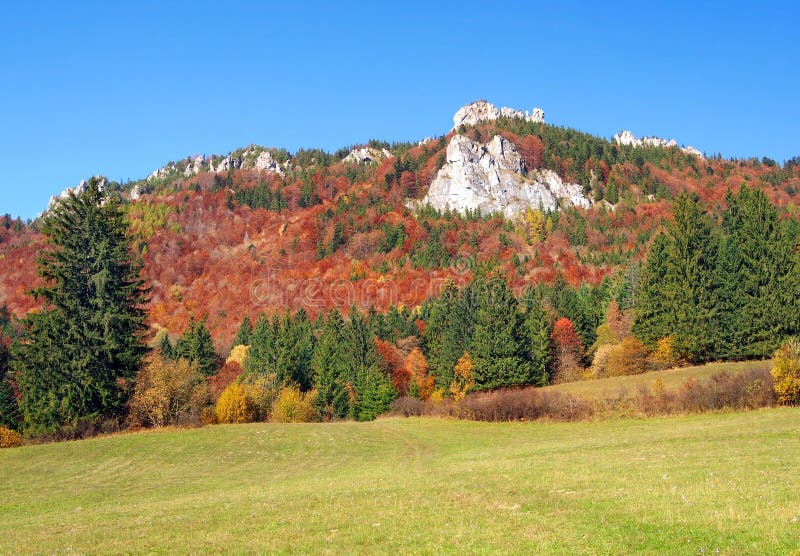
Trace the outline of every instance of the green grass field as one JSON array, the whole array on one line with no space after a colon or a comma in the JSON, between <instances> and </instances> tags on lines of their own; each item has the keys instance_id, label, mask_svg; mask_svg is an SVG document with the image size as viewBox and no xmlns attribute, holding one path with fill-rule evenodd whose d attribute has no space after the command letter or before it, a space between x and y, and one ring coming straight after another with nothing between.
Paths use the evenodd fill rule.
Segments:
<instances>
[{"instance_id":1,"label":"green grass field","mask_svg":"<svg viewBox=\"0 0 800 556\"><path fill-rule=\"evenodd\" d=\"M395 553L687 554L797 554L800 539L800 409L777 408L743 413L722 413L646 419L613 419L579 423L487 423L430 419L383 419L370 423L236 425L131 434L0 451L0 553Z\"/></svg>"}]
</instances>

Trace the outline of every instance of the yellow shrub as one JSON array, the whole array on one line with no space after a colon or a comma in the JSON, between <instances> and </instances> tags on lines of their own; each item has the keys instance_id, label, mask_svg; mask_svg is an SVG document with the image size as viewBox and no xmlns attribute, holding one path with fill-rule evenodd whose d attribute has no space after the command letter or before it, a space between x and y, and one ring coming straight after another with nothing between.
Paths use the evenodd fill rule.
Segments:
<instances>
[{"instance_id":1,"label":"yellow shrub","mask_svg":"<svg viewBox=\"0 0 800 556\"><path fill-rule=\"evenodd\" d=\"M13 430L2 426L0 426L0 448L7 448L20 446L22 443L22 438L20 434Z\"/></svg>"},{"instance_id":2,"label":"yellow shrub","mask_svg":"<svg viewBox=\"0 0 800 556\"><path fill-rule=\"evenodd\" d=\"M673 345L674 341L672 336L668 336L658 340L656 349L651 355L650 359L652 367L656 369L665 369L674 367L680 365L680 358L675 352Z\"/></svg>"},{"instance_id":3,"label":"yellow shrub","mask_svg":"<svg viewBox=\"0 0 800 556\"><path fill-rule=\"evenodd\" d=\"M475 383L473 376L474 365L468 352L464 352L463 356L459 359L454 368L454 378L450 385L449 389L452 396L455 401L459 401L464 398L467 392L474 387Z\"/></svg>"},{"instance_id":4,"label":"yellow shrub","mask_svg":"<svg viewBox=\"0 0 800 556\"><path fill-rule=\"evenodd\" d=\"M639 340L632 336L627 336L608 353L606 364L606 376L621 376L639 374L647 371L647 361L648 353L646 348Z\"/></svg>"},{"instance_id":5,"label":"yellow shrub","mask_svg":"<svg viewBox=\"0 0 800 556\"><path fill-rule=\"evenodd\" d=\"M218 422L223 423L243 423L255 421L255 409L244 385L237 383L233 383L226 388L222 393L216 404L216 414Z\"/></svg>"},{"instance_id":6,"label":"yellow shrub","mask_svg":"<svg viewBox=\"0 0 800 556\"><path fill-rule=\"evenodd\" d=\"M316 420L317 416L315 405L317 394L316 390L312 390L304 394L296 387L285 387L280 391L272 409L272 421L286 423L307 422Z\"/></svg>"},{"instance_id":7,"label":"yellow shrub","mask_svg":"<svg viewBox=\"0 0 800 556\"><path fill-rule=\"evenodd\" d=\"M239 364L244 369L244 362L247 356L248 350L248 345L241 344L234 346L226 360L226 364L233 361Z\"/></svg>"},{"instance_id":8,"label":"yellow shrub","mask_svg":"<svg viewBox=\"0 0 800 556\"><path fill-rule=\"evenodd\" d=\"M774 356L774 365L771 371L774 381L774 388L780 403L791 405L800 405L800 340L794 339L786 342L781 348L777 350Z\"/></svg>"}]
</instances>

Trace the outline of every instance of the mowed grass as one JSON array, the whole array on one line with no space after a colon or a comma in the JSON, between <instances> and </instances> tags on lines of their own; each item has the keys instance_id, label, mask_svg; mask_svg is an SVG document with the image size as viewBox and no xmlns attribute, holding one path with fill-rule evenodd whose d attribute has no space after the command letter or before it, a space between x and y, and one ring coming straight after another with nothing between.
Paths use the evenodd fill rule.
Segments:
<instances>
[{"instance_id":1,"label":"mowed grass","mask_svg":"<svg viewBox=\"0 0 800 556\"><path fill-rule=\"evenodd\" d=\"M577 423L489 423L436 419L383 419L369 423L235 425L131 434L0 451L0 553L243 553L420 554L460 553L625 554L797 554L800 536L800 408L777 408L741 413L720 413L646 419L615 419Z\"/></svg>"},{"instance_id":2,"label":"mowed grass","mask_svg":"<svg viewBox=\"0 0 800 556\"><path fill-rule=\"evenodd\" d=\"M679 388L688 378L703 380L722 372L735 374L754 369L770 370L772 366L772 359L762 361L728 362L719 362L696 366L683 367L634 375L604 378L591 380L571 382L548 386L542 389L572 394L588 399L600 399L611 398L617 395L620 390L626 390L630 393L635 393L641 385L648 386L652 391L657 379L662 381L665 389L670 390Z\"/></svg>"}]
</instances>

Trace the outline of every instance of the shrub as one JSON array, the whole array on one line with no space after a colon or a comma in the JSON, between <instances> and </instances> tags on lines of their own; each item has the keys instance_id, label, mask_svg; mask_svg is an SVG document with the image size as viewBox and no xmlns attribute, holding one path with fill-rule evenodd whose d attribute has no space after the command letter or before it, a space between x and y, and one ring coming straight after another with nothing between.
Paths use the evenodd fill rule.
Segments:
<instances>
[{"instance_id":1,"label":"shrub","mask_svg":"<svg viewBox=\"0 0 800 556\"><path fill-rule=\"evenodd\" d=\"M248 350L248 346L241 344L233 347L229 355L226 360L226 364L233 362L238 363L239 367L243 367L245 359L247 358Z\"/></svg>"},{"instance_id":2,"label":"shrub","mask_svg":"<svg viewBox=\"0 0 800 556\"><path fill-rule=\"evenodd\" d=\"M287 386L282 389L274 403L272 409L272 421L277 422L288 423L307 422L317 420L318 416L315 407L316 396L317 394L315 390L303 393L295 386Z\"/></svg>"},{"instance_id":3,"label":"shrub","mask_svg":"<svg viewBox=\"0 0 800 556\"><path fill-rule=\"evenodd\" d=\"M780 403L790 405L800 405L800 339L790 339L780 348L775 352L774 359L774 363L771 373L774 380L774 388Z\"/></svg>"},{"instance_id":4,"label":"shrub","mask_svg":"<svg viewBox=\"0 0 800 556\"><path fill-rule=\"evenodd\" d=\"M615 346L611 344L603 344L596 348L593 359L591 369L591 375L587 378L595 378L607 376L607 367L610 354L614 349Z\"/></svg>"},{"instance_id":5,"label":"shrub","mask_svg":"<svg viewBox=\"0 0 800 556\"><path fill-rule=\"evenodd\" d=\"M244 385L240 383L233 383L226 388L220 396L216 404L216 415L218 423L242 423L251 422L255 420L256 411Z\"/></svg>"},{"instance_id":6,"label":"shrub","mask_svg":"<svg viewBox=\"0 0 800 556\"><path fill-rule=\"evenodd\" d=\"M453 374L454 378L450 385L449 390L454 401L458 402L464 398L467 392L475 386L475 381L473 375L474 366L471 358L468 352L464 352L462 356L457 362L454 368Z\"/></svg>"},{"instance_id":7,"label":"shrub","mask_svg":"<svg viewBox=\"0 0 800 556\"><path fill-rule=\"evenodd\" d=\"M0 448L8 448L20 446L22 443L22 437L18 432L0 425Z\"/></svg>"},{"instance_id":8,"label":"shrub","mask_svg":"<svg viewBox=\"0 0 800 556\"><path fill-rule=\"evenodd\" d=\"M667 336L658 340L656 348L650 356L650 367L654 370L661 370L676 367L681 363L680 358L674 349L674 341L672 336Z\"/></svg>"},{"instance_id":9,"label":"shrub","mask_svg":"<svg viewBox=\"0 0 800 556\"><path fill-rule=\"evenodd\" d=\"M168 425L185 424L199 421L199 417L203 407L209 404L208 390L205 379L196 365L184 359L170 360L153 351L146 359L143 366L137 375L135 389L130 404L130 421L133 425L160 427Z\"/></svg>"},{"instance_id":10,"label":"shrub","mask_svg":"<svg viewBox=\"0 0 800 556\"><path fill-rule=\"evenodd\" d=\"M614 346L608 353L605 368L605 375L598 376L618 376L639 374L647 371L647 363L648 353L646 348L639 340L632 336L627 336L618 344Z\"/></svg>"}]
</instances>

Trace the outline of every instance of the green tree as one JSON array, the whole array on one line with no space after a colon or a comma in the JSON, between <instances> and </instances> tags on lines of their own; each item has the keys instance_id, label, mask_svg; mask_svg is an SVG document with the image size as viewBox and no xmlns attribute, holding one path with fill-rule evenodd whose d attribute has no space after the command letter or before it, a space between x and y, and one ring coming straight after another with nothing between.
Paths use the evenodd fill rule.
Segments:
<instances>
[{"instance_id":1,"label":"green tree","mask_svg":"<svg viewBox=\"0 0 800 556\"><path fill-rule=\"evenodd\" d=\"M423 337L425 350L431 374L435 377L437 388L448 388L453 380L453 370L458 360L471 346L477 302L476 287L469 286L460 291L452 281L447 281L431 307Z\"/></svg>"},{"instance_id":2,"label":"green tree","mask_svg":"<svg viewBox=\"0 0 800 556\"><path fill-rule=\"evenodd\" d=\"M551 343L552 319L549 313L538 303L532 303L527 308L524 321L529 341L529 356L532 367L531 377L534 384L541 386L546 385L549 381L548 369L550 364L552 349Z\"/></svg>"},{"instance_id":3,"label":"green tree","mask_svg":"<svg viewBox=\"0 0 800 556\"><path fill-rule=\"evenodd\" d=\"M198 369L206 376L214 374L218 368L220 362L219 357L214 348L211 336L204 319L197 321L191 320L188 328L178 341L174 349L174 354L176 358L183 358L197 365Z\"/></svg>"},{"instance_id":4,"label":"green tree","mask_svg":"<svg viewBox=\"0 0 800 556\"><path fill-rule=\"evenodd\" d=\"M722 349L724 357L739 359L769 357L785 338L797 332L800 309L798 276L800 272L792 242L778 216L778 212L763 192L751 189L743 185L736 196L729 192L726 198L727 209L723 215L723 238L720 246L717 265L722 334Z\"/></svg>"},{"instance_id":5,"label":"green tree","mask_svg":"<svg viewBox=\"0 0 800 556\"><path fill-rule=\"evenodd\" d=\"M534 381L533 369L527 354L527 345L517 300L510 288L502 277L492 277L480 286L479 303L470 352L474 362L474 373L477 389L491 389L506 386L530 384Z\"/></svg>"},{"instance_id":6,"label":"green tree","mask_svg":"<svg viewBox=\"0 0 800 556\"><path fill-rule=\"evenodd\" d=\"M380 359L373 336L364 317L360 313L354 305L350 313L350 319L348 325L345 329L346 361L346 381L354 391L355 395L350 397L349 416L362 421L371 420L388 409L396 394L391 381L381 370Z\"/></svg>"},{"instance_id":7,"label":"green tree","mask_svg":"<svg viewBox=\"0 0 800 556\"><path fill-rule=\"evenodd\" d=\"M233 342L233 346L242 345L249 345L251 336L253 331L253 327L249 317L245 315L235 337Z\"/></svg>"},{"instance_id":8,"label":"green tree","mask_svg":"<svg viewBox=\"0 0 800 556\"><path fill-rule=\"evenodd\" d=\"M38 259L38 270L46 285L32 292L43 303L43 309L26 317L23 337L12 355L22 397L21 404L25 429L34 434L52 432L85 418L120 417L126 398L125 383L133 379L147 350L143 338L147 289L139 276L141 263L131 254L129 228L118 201L102 192L100 179L94 177L83 192L70 195L58 203L43 219L42 230L48 237L49 246Z\"/></svg>"},{"instance_id":9,"label":"green tree","mask_svg":"<svg viewBox=\"0 0 800 556\"><path fill-rule=\"evenodd\" d=\"M323 419L340 418L346 417L348 413L348 398L346 386L347 366L347 346L345 342L345 323L338 310L334 308L328 314L324 321L311 361L314 387L317 391L316 406Z\"/></svg>"}]
</instances>

